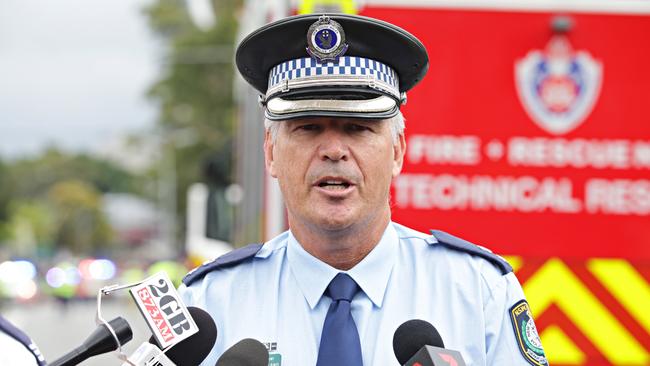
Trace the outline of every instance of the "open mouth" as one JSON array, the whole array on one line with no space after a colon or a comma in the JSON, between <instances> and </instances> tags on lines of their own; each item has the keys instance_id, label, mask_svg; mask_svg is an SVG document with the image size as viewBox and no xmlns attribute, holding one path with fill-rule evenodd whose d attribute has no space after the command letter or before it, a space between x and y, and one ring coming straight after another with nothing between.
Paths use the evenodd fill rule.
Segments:
<instances>
[{"instance_id":1,"label":"open mouth","mask_svg":"<svg viewBox=\"0 0 650 366\"><path fill-rule=\"evenodd\" d=\"M349 188L352 185L347 181L343 180L331 179L327 179L317 183L318 187L335 190L336 189L341 189L341 190Z\"/></svg>"}]
</instances>

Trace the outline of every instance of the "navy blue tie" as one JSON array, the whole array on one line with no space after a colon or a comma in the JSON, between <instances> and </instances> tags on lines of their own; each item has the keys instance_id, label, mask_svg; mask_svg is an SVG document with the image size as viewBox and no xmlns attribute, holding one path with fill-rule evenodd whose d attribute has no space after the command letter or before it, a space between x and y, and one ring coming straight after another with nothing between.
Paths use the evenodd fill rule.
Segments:
<instances>
[{"instance_id":1,"label":"navy blue tie","mask_svg":"<svg viewBox=\"0 0 650 366\"><path fill-rule=\"evenodd\" d=\"M355 281L348 275L343 273L338 273L330 283L327 289L327 295L333 300L326 316L322 332L319 351L318 355L317 366L363 366L360 341L356 325L351 313L351 301L355 294L358 292L359 288Z\"/></svg>"}]
</instances>

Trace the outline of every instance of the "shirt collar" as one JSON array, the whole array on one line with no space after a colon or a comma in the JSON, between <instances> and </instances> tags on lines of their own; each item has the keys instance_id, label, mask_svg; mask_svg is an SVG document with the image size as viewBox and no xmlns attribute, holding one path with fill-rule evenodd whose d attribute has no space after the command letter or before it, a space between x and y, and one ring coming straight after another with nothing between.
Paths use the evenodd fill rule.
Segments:
<instances>
[{"instance_id":1,"label":"shirt collar","mask_svg":"<svg viewBox=\"0 0 650 366\"><path fill-rule=\"evenodd\" d=\"M382 307L384 296L398 249L398 237L392 223L389 223L379 242L371 252L360 262L347 272L357 283L363 292L368 296L375 306ZM298 242L290 231L287 240L287 258L289 265L293 271L298 285L306 299L312 309L316 306L331 281L340 271L308 253Z\"/></svg>"},{"instance_id":2,"label":"shirt collar","mask_svg":"<svg viewBox=\"0 0 650 366\"><path fill-rule=\"evenodd\" d=\"M258 258L267 258L276 250L284 248L287 244L287 238L290 236L289 231L285 231L272 239L264 243L264 244L256 254L255 257Z\"/></svg>"}]
</instances>

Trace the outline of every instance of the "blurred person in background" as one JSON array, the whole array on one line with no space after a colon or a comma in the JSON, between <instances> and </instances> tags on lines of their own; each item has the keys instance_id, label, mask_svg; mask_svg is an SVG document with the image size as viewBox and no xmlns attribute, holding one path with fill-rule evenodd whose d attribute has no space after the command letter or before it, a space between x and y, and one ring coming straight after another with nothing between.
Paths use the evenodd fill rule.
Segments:
<instances>
[{"instance_id":1,"label":"blurred person in background","mask_svg":"<svg viewBox=\"0 0 650 366\"><path fill-rule=\"evenodd\" d=\"M387 23L368 18L345 15L288 17L257 30L242 41L236 54L237 67L247 81L260 91L266 119L265 155L267 171L278 180L286 205L290 230L261 245L249 245L201 266L186 276L179 291L187 304L204 308L213 316L220 335L204 365L213 365L220 355L241 338L253 337L267 344L273 364L295 365L373 365L396 364L391 343L395 329L405 321L418 318L435 324L449 348L459 350L469 365L548 365L520 285L507 261L482 248L442 232L420 233L391 221L390 190L391 180L400 173L405 151L404 120L399 109L406 101L406 92L423 78L428 68L428 56L421 42L404 30ZM529 339L521 343L522 329Z\"/></svg>"}]
</instances>

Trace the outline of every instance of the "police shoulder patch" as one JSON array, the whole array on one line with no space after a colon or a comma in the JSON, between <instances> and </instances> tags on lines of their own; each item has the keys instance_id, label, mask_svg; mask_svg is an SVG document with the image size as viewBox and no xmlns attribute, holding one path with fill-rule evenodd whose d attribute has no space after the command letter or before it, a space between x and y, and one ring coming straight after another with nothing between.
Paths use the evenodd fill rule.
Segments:
<instances>
[{"instance_id":1,"label":"police shoulder patch","mask_svg":"<svg viewBox=\"0 0 650 366\"><path fill-rule=\"evenodd\" d=\"M212 260L206 262L191 271L184 277L182 281L186 286L190 286L194 282L204 277L208 273L216 269L234 266L245 261L245 260L253 258L259 251L264 244L250 244L244 247L232 251Z\"/></svg>"},{"instance_id":2,"label":"police shoulder patch","mask_svg":"<svg viewBox=\"0 0 650 366\"><path fill-rule=\"evenodd\" d=\"M546 357L528 304L526 300L521 300L509 309L510 315L514 330L517 343L523 356L531 365L538 366L548 366L548 362Z\"/></svg>"},{"instance_id":3,"label":"police shoulder patch","mask_svg":"<svg viewBox=\"0 0 650 366\"><path fill-rule=\"evenodd\" d=\"M512 272L512 268L508 262L500 256L493 253L486 248L477 245L439 230L430 230L431 233L438 242L450 248L468 253L472 255L478 256L487 260L498 268L503 275Z\"/></svg>"}]
</instances>

